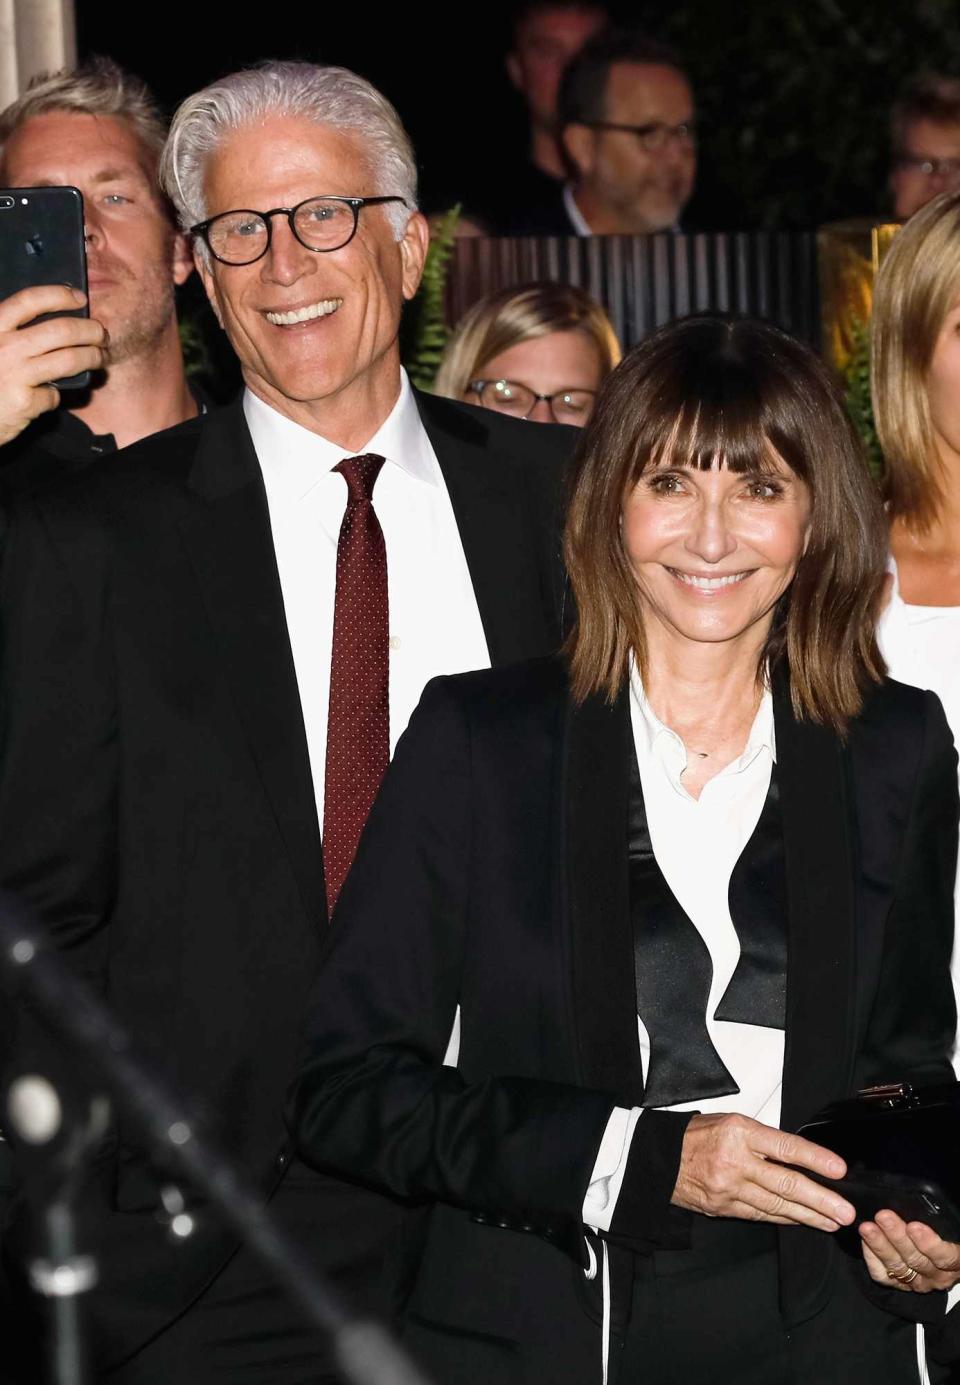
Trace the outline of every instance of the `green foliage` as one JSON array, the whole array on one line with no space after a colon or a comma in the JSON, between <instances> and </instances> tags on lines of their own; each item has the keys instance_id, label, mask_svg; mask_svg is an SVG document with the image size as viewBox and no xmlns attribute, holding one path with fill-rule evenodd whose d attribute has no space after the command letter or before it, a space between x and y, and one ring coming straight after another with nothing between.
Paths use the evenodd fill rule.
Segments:
<instances>
[{"instance_id":1,"label":"green foliage","mask_svg":"<svg viewBox=\"0 0 960 1385\"><path fill-rule=\"evenodd\" d=\"M852 351L845 373L845 401L850 415L863 443L871 471L878 482L883 475L884 463L877 435L872 405L870 382L871 349L869 324L857 318L851 324Z\"/></svg>"},{"instance_id":2,"label":"green foliage","mask_svg":"<svg viewBox=\"0 0 960 1385\"><path fill-rule=\"evenodd\" d=\"M208 378L212 371L207 334L200 315L181 308L178 318L179 333L185 368L188 379Z\"/></svg>"},{"instance_id":3,"label":"green foliage","mask_svg":"<svg viewBox=\"0 0 960 1385\"><path fill-rule=\"evenodd\" d=\"M241 386L239 363L209 305L198 275L194 274L177 291L176 297L179 331L187 375L194 387L212 402L223 403L232 398Z\"/></svg>"},{"instance_id":4,"label":"green foliage","mask_svg":"<svg viewBox=\"0 0 960 1385\"><path fill-rule=\"evenodd\" d=\"M445 299L447 272L455 241L456 231L462 210L459 204L433 219L430 241L420 288L411 308L410 321L404 334L403 351L404 363L413 385L424 390L431 390L449 334L445 319Z\"/></svg>"},{"instance_id":5,"label":"green foliage","mask_svg":"<svg viewBox=\"0 0 960 1385\"><path fill-rule=\"evenodd\" d=\"M688 63L696 89L701 146L699 192L690 223L724 229L810 227L849 216L885 211L889 103L905 79L922 69L960 74L960 12L955 0L915 0L879 5L874 0L742 0L734 6L714 0L685 0L684 4L665 5L662 0L635 0L620 7L626 17L675 45Z\"/></svg>"}]
</instances>

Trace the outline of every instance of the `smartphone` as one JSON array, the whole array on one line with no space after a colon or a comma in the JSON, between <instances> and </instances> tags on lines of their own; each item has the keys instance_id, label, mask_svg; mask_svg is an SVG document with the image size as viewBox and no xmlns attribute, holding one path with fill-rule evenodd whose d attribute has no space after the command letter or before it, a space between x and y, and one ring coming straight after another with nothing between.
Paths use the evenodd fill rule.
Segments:
<instances>
[{"instance_id":1,"label":"smartphone","mask_svg":"<svg viewBox=\"0 0 960 1385\"><path fill-rule=\"evenodd\" d=\"M26 288L50 284L62 284L87 292L87 273L85 248L83 198L79 189L69 186L49 186L34 188L0 188L0 300ZM70 377L51 381L59 390L89 388L90 372L86 371ZM86 305L61 314L81 317L89 316ZM45 314L34 321L41 321L54 314Z\"/></svg>"}]
</instances>

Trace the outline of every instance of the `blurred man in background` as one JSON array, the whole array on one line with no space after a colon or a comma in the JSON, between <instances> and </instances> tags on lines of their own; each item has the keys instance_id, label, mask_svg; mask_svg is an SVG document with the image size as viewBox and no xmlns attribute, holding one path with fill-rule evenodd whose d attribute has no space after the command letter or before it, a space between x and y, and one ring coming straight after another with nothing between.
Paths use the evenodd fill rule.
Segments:
<instances>
[{"instance_id":1,"label":"blurred man in background","mask_svg":"<svg viewBox=\"0 0 960 1385\"><path fill-rule=\"evenodd\" d=\"M517 207L509 232L513 234L557 235L636 234L679 229L680 218L692 192L696 171L695 107L691 85L675 53L660 44L629 31L606 30L591 38L563 73L558 96L559 124L569 179L564 185L557 184L552 201L535 208Z\"/></svg>"},{"instance_id":2,"label":"blurred man in background","mask_svg":"<svg viewBox=\"0 0 960 1385\"><path fill-rule=\"evenodd\" d=\"M572 175L562 194L563 210L575 234L641 234L676 229L692 193L696 172L695 106L691 85L677 58L668 48L634 34L613 32L591 40L564 74L559 97L563 144Z\"/></svg>"},{"instance_id":3,"label":"blurred man in background","mask_svg":"<svg viewBox=\"0 0 960 1385\"><path fill-rule=\"evenodd\" d=\"M530 0L519 8L514 23L512 47L506 58L507 71L512 84L524 99L529 115L529 163L533 172L550 179L553 184L563 181L566 172L559 140L557 101L560 82L565 68L592 36L605 27L608 17L604 5L579 2L564 3L560 0Z\"/></svg>"},{"instance_id":4,"label":"blurred man in background","mask_svg":"<svg viewBox=\"0 0 960 1385\"><path fill-rule=\"evenodd\" d=\"M899 221L905 221L941 191L960 185L960 79L926 72L914 78L903 90L891 109L891 132L892 162L889 181L894 218Z\"/></svg>"}]
</instances>

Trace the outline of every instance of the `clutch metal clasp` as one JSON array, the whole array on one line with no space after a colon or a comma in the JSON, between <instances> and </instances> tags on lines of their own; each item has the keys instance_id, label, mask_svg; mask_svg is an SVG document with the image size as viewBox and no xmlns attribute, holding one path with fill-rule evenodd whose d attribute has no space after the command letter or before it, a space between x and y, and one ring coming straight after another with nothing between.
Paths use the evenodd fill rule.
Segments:
<instances>
[{"instance_id":1,"label":"clutch metal clasp","mask_svg":"<svg viewBox=\"0 0 960 1385\"><path fill-rule=\"evenodd\" d=\"M914 1093L910 1083L897 1082L878 1085L862 1089L858 1093L858 1098L865 1101L892 1108L905 1101L909 1101Z\"/></svg>"}]
</instances>

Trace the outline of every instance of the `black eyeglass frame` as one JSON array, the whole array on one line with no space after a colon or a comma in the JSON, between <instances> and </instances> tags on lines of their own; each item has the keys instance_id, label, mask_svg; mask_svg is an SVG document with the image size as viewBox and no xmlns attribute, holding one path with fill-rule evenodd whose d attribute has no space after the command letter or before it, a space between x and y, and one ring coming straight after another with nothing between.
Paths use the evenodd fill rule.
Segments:
<instances>
[{"instance_id":1,"label":"black eyeglass frame","mask_svg":"<svg viewBox=\"0 0 960 1385\"><path fill-rule=\"evenodd\" d=\"M526 413L519 416L525 421L527 421L539 402L546 402L555 422L559 422L553 403L554 399L573 394L588 395L595 399L599 391L581 387L570 387L558 390L550 394L541 394L519 381L512 381L502 377L495 379L477 378L468 384L468 391L476 395L482 407L492 407L494 411L507 412L488 405L483 404L482 393L487 386L501 384L523 389L533 396L533 401Z\"/></svg>"},{"instance_id":2,"label":"black eyeglass frame","mask_svg":"<svg viewBox=\"0 0 960 1385\"><path fill-rule=\"evenodd\" d=\"M663 131L664 141L660 148L665 148L669 139L679 139L693 145L697 143L697 129L694 121L687 121L672 125L659 121L643 125L636 125L600 120L583 120L575 122L587 128L631 133L640 140L647 152L658 152L657 148L647 145L646 141L653 135Z\"/></svg>"},{"instance_id":3,"label":"black eyeglass frame","mask_svg":"<svg viewBox=\"0 0 960 1385\"><path fill-rule=\"evenodd\" d=\"M230 209L189 227L190 234L201 238L209 251L218 262L235 267L239 267L254 263L266 255L272 243L273 216L281 215L286 216L292 233L298 242L313 253L328 253L343 248L355 237L358 227L360 210L367 205L382 205L395 202L410 206L406 199L397 195L383 195L364 197L318 194L305 199L291 208L280 207L265 211L249 208ZM321 247L312 246L306 243L296 229L295 217L301 208L315 201L337 202L350 206L353 213L353 226L347 238L335 246ZM225 259L215 251L209 240L209 228L223 217L234 216L240 213L247 213L264 221L267 233L266 243L263 249L249 260L238 261Z\"/></svg>"}]
</instances>

